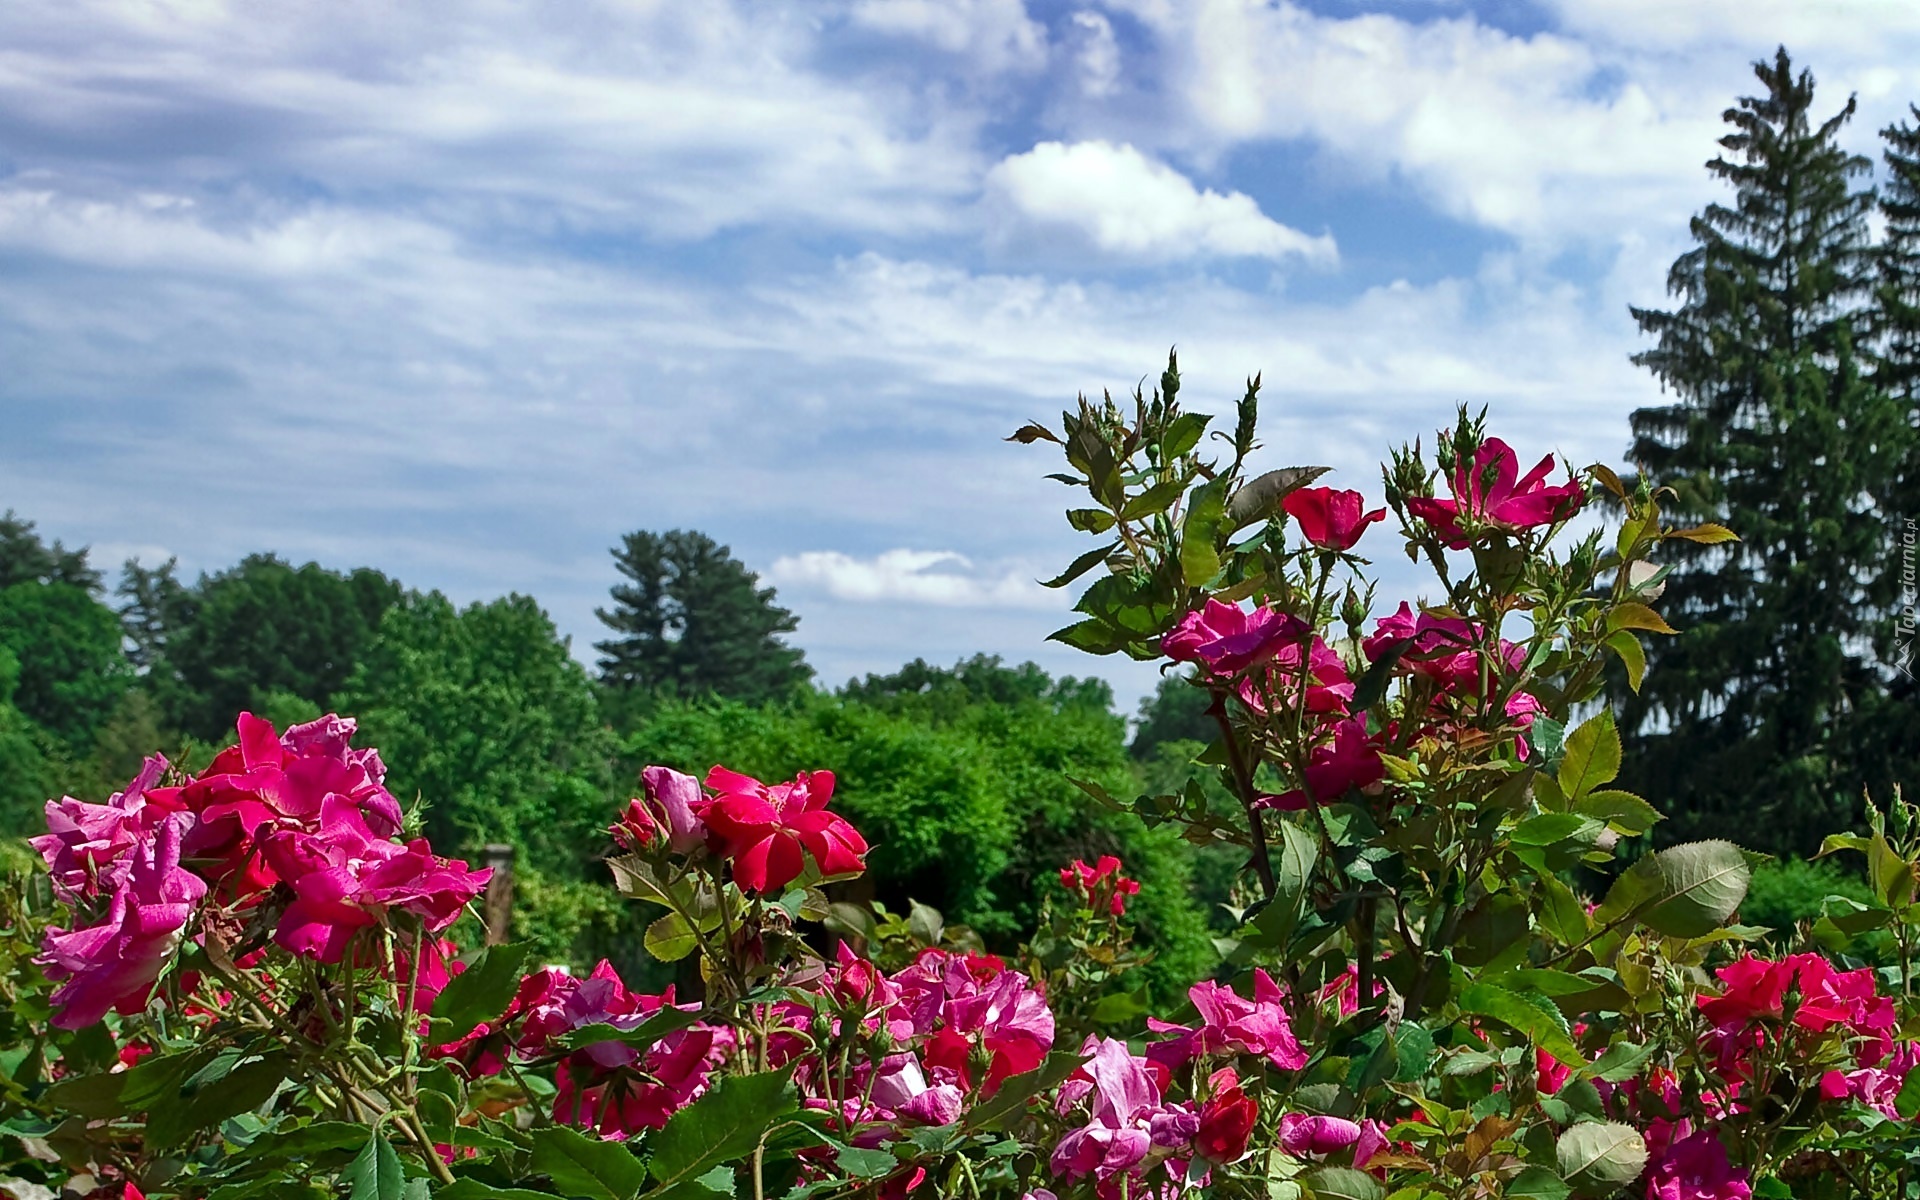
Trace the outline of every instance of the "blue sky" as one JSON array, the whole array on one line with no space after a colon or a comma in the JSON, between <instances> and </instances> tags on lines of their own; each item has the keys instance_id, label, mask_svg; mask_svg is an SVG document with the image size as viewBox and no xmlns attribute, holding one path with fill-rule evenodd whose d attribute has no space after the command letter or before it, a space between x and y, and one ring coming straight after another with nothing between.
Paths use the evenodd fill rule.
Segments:
<instances>
[{"instance_id":1,"label":"blue sky","mask_svg":"<svg viewBox=\"0 0 1920 1200\"><path fill-rule=\"evenodd\" d=\"M0 9L0 501L110 565L132 556L215 570L262 548L339 567L372 565L465 602L516 590L537 596L587 657L618 536L631 528L700 527L732 546L802 618L798 639L825 681L982 650L1112 679L1126 703L1151 684L1151 670L1042 644L1071 600L1033 585L1077 551L1045 453L998 440L1023 420L1154 373L1177 342L1193 405L1225 412L1248 374L1265 373L1268 464L1324 462L1371 496L1388 446L1445 423L1457 402L1491 405L1494 427L1525 452L1619 461L1629 412L1659 393L1626 359L1638 343L1625 306L1656 303L1691 213L1719 196L1705 171L1725 106L1754 87L1749 64L1783 40L1817 76L1827 109L1860 97L1849 140L1864 152L1920 92L1920 5L1869 0L1618 0L1590 3L901 0L568 4L15 0ZM1380 537L1386 607L1413 587Z\"/></svg>"}]
</instances>

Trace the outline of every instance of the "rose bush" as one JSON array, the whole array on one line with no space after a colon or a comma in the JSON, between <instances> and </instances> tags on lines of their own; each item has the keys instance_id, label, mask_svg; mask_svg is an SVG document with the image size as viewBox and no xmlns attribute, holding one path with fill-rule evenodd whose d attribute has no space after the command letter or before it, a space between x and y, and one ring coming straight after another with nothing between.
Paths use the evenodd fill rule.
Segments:
<instances>
[{"instance_id":1,"label":"rose bush","mask_svg":"<svg viewBox=\"0 0 1920 1200\"><path fill-rule=\"evenodd\" d=\"M614 1198L930 1196L1267 1198L1911 1196L1920 1185L1920 1024L1912 998L1920 821L1898 796L1826 848L1864 856L1872 900L1834 898L1818 922L1772 931L1738 922L1753 858L1727 840L1638 849L1660 814L1647 799L1613 788L1622 748L1599 692L1608 669L1639 686L1645 637L1671 632L1656 610L1663 542L1731 540L1727 529L1666 525L1658 496L1601 468L1519 471L1516 453L1470 418L1388 463L1380 508L1300 467L1253 474L1258 383L1250 384L1220 460L1199 453L1209 418L1181 410L1174 363L1156 392L1090 404L1014 438L1060 446L1070 470L1054 476L1091 497L1067 519L1102 540L1051 583L1101 571L1056 639L1089 652L1191 664L1219 736L1199 762L1226 786L1098 800L1247 858L1220 964L1177 1011L1151 1011L1127 908L1140 887L1114 858L1064 864L1028 942L996 952L921 904L899 916L834 890L864 870L868 843L833 807L832 763L771 783L710 763L703 778L658 765L609 829L609 874L621 894L653 910L644 946L682 978L658 994L638 991L605 962L584 975L528 962L525 947L453 944L488 873L436 854L383 784L384 765L339 716L282 731L243 713L234 746L191 777L158 758L109 800L50 802L38 875L7 897L6 1187L143 1197ZM1376 614L1359 547L1392 513L1406 554L1432 572L1432 593ZM1572 526L1603 491L1623 516L1613 530ZM1869 933L1898 961L1851 957Z\"/></svg>"}]
</instances>

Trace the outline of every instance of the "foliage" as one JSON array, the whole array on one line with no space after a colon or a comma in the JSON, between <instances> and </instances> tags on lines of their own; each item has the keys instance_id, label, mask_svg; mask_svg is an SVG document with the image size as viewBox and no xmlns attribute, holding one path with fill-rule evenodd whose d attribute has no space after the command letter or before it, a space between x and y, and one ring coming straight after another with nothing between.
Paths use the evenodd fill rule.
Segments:
<instances>
[{"instance_id":1,"label":"foliage","mask_svg":"<svg viewBox=\"0 0 1920 1200\"><path fill-rule=\"evenodd\" d=\"M780 636L797 628L797 617L775 603L775 589L759 586L757 576L704 533L676 529L665 533L632 532L611 552L623 582L612 588L613 605L596 613L615 635L595 645L601 651L600 678L619 699L630 704L635 694L694 697L709 695L755 703L787 697L805 684L812 674L798 649L787 645Z\"/></svg>"},{"instance_id":2,"label":"foliage","mask_svg":"<svg viewBox=\"0 0 1920 1200\"><path fill-rule=\"evenodd\" d=\"M0 589L27 582L57 583L75 587L91 595L99 591L101 583L100 573L88 563L88 549L69 550L57 539L48 545L37 533L33 522L22 519L10 509L0 516Z\"/></svg>"},{"instance_id":3,"label":"foliage","mask_svg":"<svg viewBox=\"0 0 1920 1200\"><path fill-rule=\"evenodd\" d=\"M1733 206L1710 205L1692 224L1696 245L1673 264L1668 289L1682 301L1673 312L1635 308L1634 317L1657 344L1634 357L1676 394L1673 403L1634 412L1632 457L1677 517L1736 528L1741 539L1686 539L1664 546L1665 612L1681 633L1648 648L1652 670L1644 690L1616 681L1622 727L1633 747L1628 786L1665 788L1671 815L1666 838L1699 837L1738 819L1763 850L1810 853L1823 830L1852 822L1862 785L1887 782L1857 746L1874 735L1865 724L1887 682L1873 659L1876 638L1884 643L1898 597L1898 535L1889 531L1885 505L1914 451L1906 407L1877 387L1853 340L1870 322L1864 305L1875 280L1866 220L1874 195L1849 183L1871 165L1837 143L1854 104L1816 124L1812 75L1796 74L1784 49L1754 69L1766 92L1727 111L1730 130L1709 170L1735 190Z\"/></svg>"},{"instance_id":4,"label":"foliage","mask_svg":"<svg viewBox=\"0 0 1920 1200\"><path fill-rule=\"evenodd\" d=\"M110 715L132 679L121 654L119 624L115 614L84 589L69 583L27 581L0 590L0 644L10 651L18 667L11 702L25 716L76 753L90 749L94 734Z\"/></svg>"},{"instance_id":5,"label":"foliage","mask_svg":"<svg viewBox=\"0 0 1920 1200\"><path fill-rule=\"evenodd\" d=\"M613 744L600 722L591 683L546 615L530 597L512 596L458 610L436 592L409 597L388 612L342 694L367 731L392 757L397 794L425 798L422 829L432 842L472 855L490 841L517 845L528 868L561 878L584 878L590 862L582 848L595 844L603 825Z\"/></svg>"},{"instance_id":6,"label":"foliage","mask_svg":"<svg viewBox=\"0 0 1920 1200\"><path fill-rule=\"evenodd\" d=\"M400 585L377 571L363 568L344 574L310 563L297 567L271 554L255 554L228 570L200 577L191 588L179 589L142 575L137 564L130 564L121 589L135 604L129 611L136 649L153 660L147 679L173 728L206 742L222 738L237 711L263 709L268 696L283 692L322 709L334 707L386 612L403 598Z\"/></svg>"}]
</instances>

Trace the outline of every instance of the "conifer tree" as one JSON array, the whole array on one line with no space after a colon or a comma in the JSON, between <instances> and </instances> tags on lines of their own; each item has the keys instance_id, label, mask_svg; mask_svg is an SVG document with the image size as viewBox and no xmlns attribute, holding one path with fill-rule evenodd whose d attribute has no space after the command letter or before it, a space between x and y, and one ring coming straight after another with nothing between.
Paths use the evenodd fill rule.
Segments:
<instances>
[{"instance_id":1,"label":"conifer tree","mask_svg":"<svg viewBox=\"0 0 1920 1200\"><path fill-rule=\"evenodd\" d=\"M1765 91L1724 112L1729 131L1707 169L1734 190L1732 205L1710 204L1690 225L1696 245L1676 261L1667 280L1677 308L1631 310L1656 345L1633 359L1656 375L1674 402L1634 412L1632 456L1648 484L1674 489L1668 512L1683 523L1719 522L1738 532L1741 542L1678 542L1659 608L1679 634L1654 640L1644 692L1621 697L1634 786L1673 816L1661 829L1670 838L1735 835L1761 849L1810 853L1820 833L1856 821L1864 767L1851 752L1861 717L1887 685L1871 641L1892 611L1890 564L1898 546L1882 507L1907 449L1906 423L1853 344L1876 280L1867 222L1874 195L1854 182L1871 164L1838 146L1838 133L1855 112L1853 100L1822 122L1814 118L1814 80L1781 50L1754 68Z\"/></svg>"},{"instance_id":2,"label":"conifer tree","mask_svg":"<svg viewBox=\"0 0 1920 1200\"><path fill-rule=\"evenodd\" d=\"M601 680L613 695L614 709L637 694L688 696L713 695L755 703L782 698L812 678L801 651L786 644L780 637L797 629L798 618L775 603L775 589L758 585L758 577L732 556L729 549L698 531L675 530L663 534L644 531L630 532L612 552L618 572L627 580L611 588L613 606L595 613L617 636L599 642Z\"/></svg>"}]
</instances>

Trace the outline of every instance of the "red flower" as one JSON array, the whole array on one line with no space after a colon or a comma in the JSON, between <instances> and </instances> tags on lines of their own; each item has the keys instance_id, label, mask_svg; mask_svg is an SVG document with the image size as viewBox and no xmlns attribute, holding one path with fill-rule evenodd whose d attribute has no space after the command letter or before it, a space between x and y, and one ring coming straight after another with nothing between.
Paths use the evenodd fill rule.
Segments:
<instances>
[{"instance_id":1,"label":"red flower","mask_svg":"<svg viewBox=\"0 0 1920 1200\"><path fill-rule=\"evenodd\" d=\"M1282 501L1283 510L1298 522L1302 532L1309 542L1322 550L1347 551L1355 545L1369 524L1383 520L1386 514L1385 508L1364 512L1364 497L1357 491L1318 487L1295 490Z\"/></svg>"},{"instance_id":2,"label":"red flower","mask_svg":"<svg viewBox=\"0 0 1920 1200\"><path fill-rule=\"evenodd\" d=\"M1139 894L1140 886L1137 881L1119 874L1121 861L1112 855L1102 855L1092 867L1078 859L1059 871L1063 886L1086 902L1088 906L1097 909L1105 907L1114 917L1124 915L1127 896Z\"/></svg>"},{"instance_id":3,"label":"red flower","mask_svg":"<svg viewBox=\"0 0 1920 1200\"><path fill-rule=\"evenodd\" d=\"M806 856L811 856L823 878L855 875L863 870L867 842L845 819L824 810L833 792L834 776L830 771L803 772L791 783L770 786L748 776L715 765L705 783L716 795L704 801L698 815L707 827L710 847L733 862L734 880L745 890L760 893L779 892L804 872Z\"/></svg>"},{"instance_id":4,"label":"red flower","mask_svg":"<svg viewBox=\"0 0 1920 1200\"><path fill-rule=\"evenodd\" d=\"M1234 1073L1229 1068L1218 1073L1215 1079L1227 1085L1201 1108L1199 1128L1194 1140L1195 1149L1210 1161L1222 1164L1235 1162L1246 1153L1251 1132L1258 1118L1258 1104L1238 1086Z\"/></svg>"}]
</instances>

